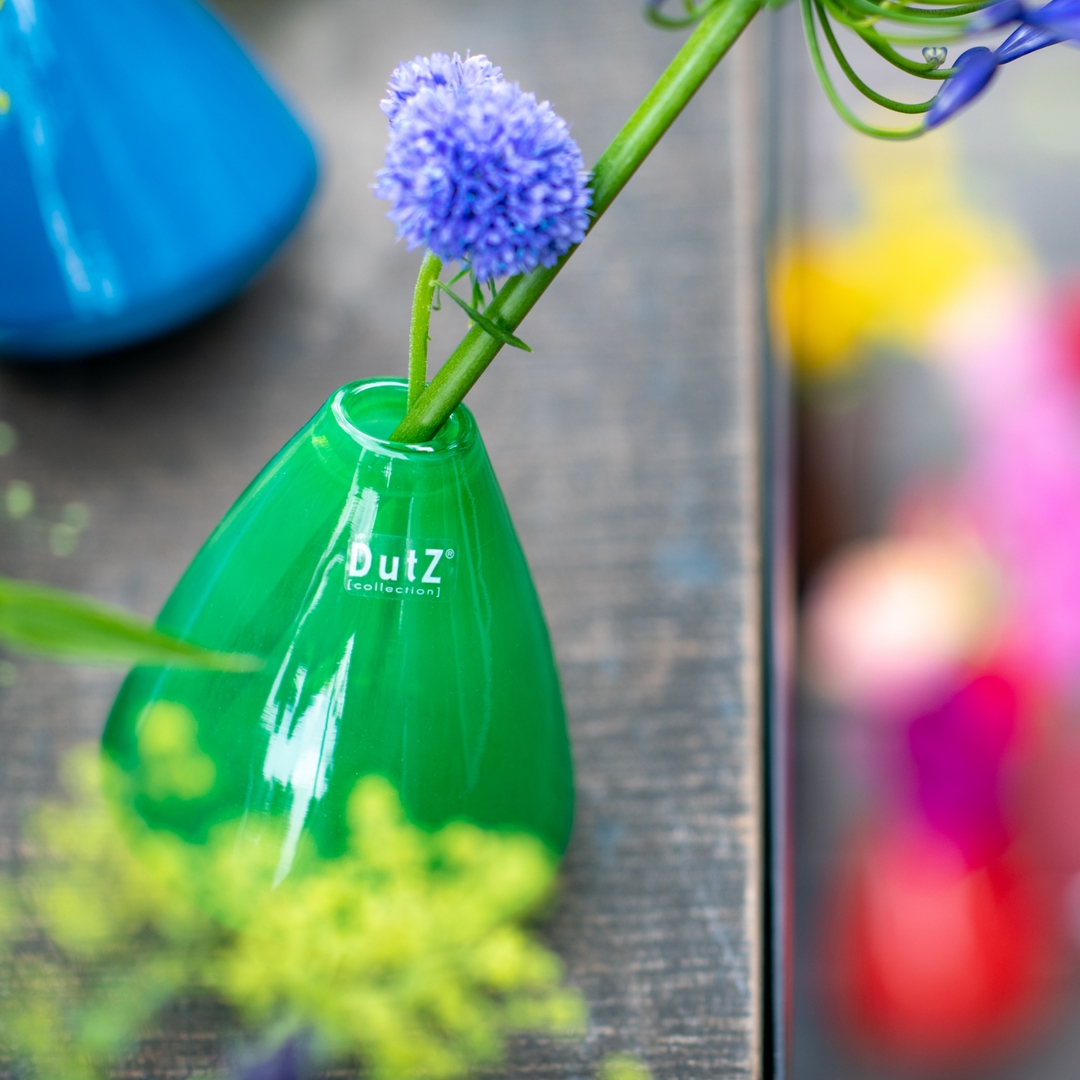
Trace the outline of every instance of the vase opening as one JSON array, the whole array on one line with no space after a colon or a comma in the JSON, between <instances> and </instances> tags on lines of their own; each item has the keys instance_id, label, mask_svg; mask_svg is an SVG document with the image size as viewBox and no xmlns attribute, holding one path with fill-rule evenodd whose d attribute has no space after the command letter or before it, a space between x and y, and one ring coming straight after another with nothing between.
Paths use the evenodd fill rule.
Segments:
<instances>
[{"instance_id":1,"label":"vase opening","mask_svg":"<svg viewBox=\"0 0 1080 1080\"><path fill-rule=\"evenodd\" d=\"M419 458L440 452L464 449L474 438L476 427L472 416L464 406L459 406L430 441L419 444L409 444L392 441L389 437L405 416L407 400L407 385L404 380L388 379L351 384L342 388L332 399L332 412L340 427L363 447L398 456Z\"/></svg>"}]
</instances>

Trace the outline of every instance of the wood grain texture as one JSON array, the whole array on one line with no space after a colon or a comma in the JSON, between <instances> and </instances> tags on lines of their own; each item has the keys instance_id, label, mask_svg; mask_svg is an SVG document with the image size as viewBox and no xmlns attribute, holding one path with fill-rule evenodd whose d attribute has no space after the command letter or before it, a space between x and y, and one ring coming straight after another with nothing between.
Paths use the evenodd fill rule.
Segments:
<instances>
[{"instance_id":1,"label":"wood grain texture","mask_svg":"<svg viewBox=\"0 0 1080 1080\"><path fill-rule=\"evenodd\" d=\"M586 1040L568 1045L524 1037L510 1046L509 1076L585 1078L606 1052L635 1050L663 1080L757 1076L761 1056L760 889L761 859L756 358L753 329L757 309L750 43L744 42L700 94L521 329L536 355L501 355L470 398L514 514L551 624L572 723L580 806L558 911L544 930L591 1004ZM412 283L420 258L399 246L368 188L386 138L377 99L397 61L437 49L483 52L570 119L587 160L593 160L673 54L679 39L647 27L625 0L228 0L222 10L259 48L320 135L325 169L318 205L282 257L230 307L166 341L89 364L0 370L0 414L19 428L21 448L0 467L35 484L43 511L75 498L88 503L94 519L75 555L62 561L48 554L41 532L3 525L4 570L82 589L153 615L206 535L259 468L344 380L404 371ZM112 673L19 662L20 682L0 695L0 859L18 859L18 816L54 788L56 759L68 746L97 736L118 680ZM122 1074L183 1077L221 1064L212 1008L177 1005ZM457 312L437 315L432 356L444 356L465 327Z\"/></svg>"}]
</instances>

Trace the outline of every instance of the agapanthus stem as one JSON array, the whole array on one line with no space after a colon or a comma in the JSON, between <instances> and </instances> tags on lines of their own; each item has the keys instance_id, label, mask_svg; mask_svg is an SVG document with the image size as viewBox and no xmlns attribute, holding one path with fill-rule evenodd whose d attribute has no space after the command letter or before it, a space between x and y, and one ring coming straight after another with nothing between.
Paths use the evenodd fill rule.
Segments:
<instances>
[{"instance_id":1,"label":"agapanthus stem","mask_svg":"<svg viewBox=\"0 0 1080 1080\"><path fill-rule=\"evenodd\" d=\"M594 225L728 50L763 5L764 0L728 0L710 10L595 166L592 185ZM436 433L502 347L502 343L474 325L391 436L396 442L425 443ZM572 248L553 268L539 268L526 275L510 278L484 313L505 329L513 332L577 248Z\"/></svg>"},{"instance_id":2,"label":"agapanthus stem","mask_svg":"<svg viewBox=\"0 0 1080 1080\"><path fill-rule=\"evenodd\" d=\"M905 129L886 129L865 123L850 109L840 96L832 82L825 64L817 36L815 17L815 6L821 14L819 18L825 18L818 0L802 0L804 21L811 58L820 82L831 102L841 118L853 128L865 134L884 139L897 140L905 140L917 137L926 131L924 122Z\"/></svg>"},{"instance_id":3,"label":"agapanthus stem","mask_svg":"<svg viewBox=\"0 0 1080 1080\"><path fill-rule=\"evenodd\" d=\"M443 265L438 257L428 250L421 265L414 293L410 333L407 408L411 411L427 387L427 361L431 310L438 278Z\"/></svg>"}]
</instances>

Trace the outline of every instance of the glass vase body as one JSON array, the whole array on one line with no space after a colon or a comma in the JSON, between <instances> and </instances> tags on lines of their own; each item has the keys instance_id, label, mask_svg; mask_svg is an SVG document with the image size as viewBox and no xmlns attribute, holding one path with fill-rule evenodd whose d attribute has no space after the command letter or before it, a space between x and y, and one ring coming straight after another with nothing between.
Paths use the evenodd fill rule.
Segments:
<instances>
[{"instance_id":1,"label":"glass vase body","mask_svg":"<svg viewBox=\"0 0 1080 1080\"><path fill-rule=\"evenodd\" d=\"M231 297L263 265L297 223L315 187L316 159L310 140L282 100L226 28L196 0L13 0L0 6L0 322L0 354L31 359L74 357L128 345L178 327Z\"/></svg>"},{"instance_id":2,"label":"glass vase body","mask_svg":"<svg viewBox=\"0 0 1080 1080\"><path fill-rule=\"evenodd\" d=\"M347 800L359 776L377 772L396 784L411 820L429 828L460 817L485 826L530 831L560 854L568 842L573 810L572 766L560 688L545 622L524 556L473 416L461 405L433 442L414 448L385 440L404 413L405 384L382 380L352 384L338 391L250 485L193 561L162 611L157 625L208 647L264 657L263 671L244 675L137 667L123 685L105 729L104 748L123 778L126 804L147 825L201 844L217 823L267 815L282 822L277 880L289 872L302 833L324 857L345 850ZM138 727L158 702L178 703L194 717L198 751L214 761L214 784L199 798L162 797L144 783Z\"/></svg>"}]
</instances>

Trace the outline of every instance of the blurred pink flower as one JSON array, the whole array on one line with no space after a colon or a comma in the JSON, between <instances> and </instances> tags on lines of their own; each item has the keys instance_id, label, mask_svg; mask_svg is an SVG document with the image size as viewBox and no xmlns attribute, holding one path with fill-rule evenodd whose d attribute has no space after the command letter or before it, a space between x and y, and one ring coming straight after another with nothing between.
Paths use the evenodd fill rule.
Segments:
<instances>
[{"instance_id":1,"label":"blurred pink flower","mask_svg":"<svg viewBox=\"0 0 1080 1080\"><path fill-rule=\"evenodd\" d=\"M1080 690L1080 390L1071 376L1064 336L1043 302L1015 282L1002 281L971 295L953 311L938 334L938 347L952 372L969 428L971 452L960 488L989 550L1006 571L1009 617L1004 650L1029 673L1060 689Z\"/></svg>"}]
</instances>

